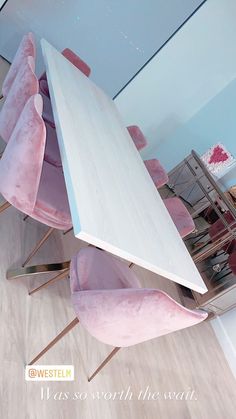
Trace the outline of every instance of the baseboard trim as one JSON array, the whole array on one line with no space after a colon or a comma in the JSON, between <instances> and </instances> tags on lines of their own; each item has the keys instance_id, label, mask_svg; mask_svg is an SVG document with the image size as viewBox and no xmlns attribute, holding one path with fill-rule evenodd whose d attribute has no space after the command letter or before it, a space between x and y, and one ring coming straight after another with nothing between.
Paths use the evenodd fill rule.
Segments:
<instances>
[{"instance_id":1,"label":"baseboard trim","mask_svg":"<svg viewBox=\"0 0 236 419\"><path fill-rule=\"evenodd\" d=\"M211 320L211 324L212 326L218 341L224 353L226 359L233 374L236 380L236 349L231 340L230 337L225 329L220 317L216 317L215 319Z\"/></svg>"},{"instance_id":2,"label":"baseboard trim","mask_svg":"<svg viewBox=\"0 0 236 419\"><path fill-rule=\"evenodd\" d=\"M5 61L10 65L11 65L11 62L4 57L5 56L0 55L0 58Z\"/></svg>"}]
</instances>

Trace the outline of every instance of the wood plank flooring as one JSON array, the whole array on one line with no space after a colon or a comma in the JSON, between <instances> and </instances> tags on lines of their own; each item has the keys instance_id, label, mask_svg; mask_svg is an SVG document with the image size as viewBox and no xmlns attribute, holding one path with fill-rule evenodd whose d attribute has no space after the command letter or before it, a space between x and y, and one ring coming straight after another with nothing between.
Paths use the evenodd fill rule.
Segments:
<instances>
[{"instance_id":1,"label":"wood plank flooring","mask_svg":"<svg viewBox=\"0 0 236 419\"><path fill-rule=\"evenodd\" d=\"M151 341L119 351L115 357L91 383L87 383L87 378L107 355L111 351L111 347L98 342L93 338L79 325L74 329L42 358L39 364L73 364L75 368L75 382L25 382L24 377L24 365L30 360L76 316L70 302L69 280L64 280L30 297L27 292L47 278L40 276L9 281L5 280L5 272L10 267L19 266L46 229L46 227L29 218L24 223L22 214L14 208L9 208L0 215L0 360L1 364L0 383L0 417L6 419L122 419L212 419L234 419L236 404L236 384L209 322ZM34 258L31 263L55 262L69 259L80 248L86 245L73 237L73 233L64 236L59 232L55 232ZM178 294L175 284L145 270L134 267L144 287L159 287L178 300ZM99 400L92 400L97 393L108 393ZM74 392L79 393L84 400L73 400ZM68 400L58 400L59 396L64 397L67 391ZM148 389L145 396L138 397L140 392ZM119 400L119 392L124 391L123 399ZM110 394L116 400L105 400ZM173 400L167 399L169 391ZM150 398L149 391L155 400ZM125 393L129 390L125 401Z\"/></svg>"}]
</instances>

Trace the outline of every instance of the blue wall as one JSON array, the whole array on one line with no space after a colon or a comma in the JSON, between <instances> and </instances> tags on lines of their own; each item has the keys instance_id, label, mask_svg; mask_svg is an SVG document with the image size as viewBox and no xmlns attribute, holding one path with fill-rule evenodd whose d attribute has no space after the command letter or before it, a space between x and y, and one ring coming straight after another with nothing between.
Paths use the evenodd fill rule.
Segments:
<instances>
[{"instance_id":1,"label":"blue wall","mask_svg":"<svg viewBox=\"0 0 236 419\"><path fill-rule=\"evenodd\" d=\"M55 46L59 50L69 47L82 57L92 67L91 78L112 97L116 94L187 18L204 0L150 0L146 1L128 0L32 0L9 0L0 13L0 54L11 61L17 48L19 42L24 33L30 31L34 32L37 42L43 37ZM41 49L38 43L37 54L37 70L38 74L43 71L44 66L41 55Z\"/></svg>"},{"instance_id":2,"label":"blue wall","mask_svg":"<svg viewBox=\"0 0 236 419\"><path fill-rule=\"evenodd\" d=\"M228 150L236 158L236 78L213 99L209 102L185 124L172 135L163 142L158 144L156 151L156 157L160 160L167 171L173 168L189 154L191 149L195 149L199 154L203 154L209 147L219 142L225 145Z\"/></svg>"}]
</instances>

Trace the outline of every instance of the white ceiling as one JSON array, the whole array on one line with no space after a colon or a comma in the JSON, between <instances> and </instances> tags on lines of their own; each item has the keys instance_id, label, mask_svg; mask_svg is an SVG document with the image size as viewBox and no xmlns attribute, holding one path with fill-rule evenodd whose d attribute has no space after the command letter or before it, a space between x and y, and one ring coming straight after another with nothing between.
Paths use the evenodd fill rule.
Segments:
<instances>
[{"instance_id":1,"label":"white ceiling","mask_svg":"<svg viewBox=\"0 0 236 419\"><path fill-rule=\"evenodd\" d=\"M92 79L112 96L116 94L173 33L196 8L201 4L203 0L63 0L9 0L0 13L0 54L11 61L23 34L29 31L34 32L38 41L43 37L59 49L69 47L81 56L92 67ZM42 64L40 48L38 44L38 72L42 71Z\"/></svg>"}]
</instances>

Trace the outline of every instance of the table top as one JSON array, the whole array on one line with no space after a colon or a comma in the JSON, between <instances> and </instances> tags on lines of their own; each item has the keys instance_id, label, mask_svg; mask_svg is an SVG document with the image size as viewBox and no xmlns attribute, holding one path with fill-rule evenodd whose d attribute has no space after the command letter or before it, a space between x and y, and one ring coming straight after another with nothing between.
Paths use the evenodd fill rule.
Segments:
<instances>
[{"instance_id":1,"label":"table top","mask_svg":"<svg viewBox=\"0 0 236 419\"><path fill-rule=\"evenodd\" d=\"M155 186L150 177L113 101L99 88L46 41L41 42L58 138L71 212L75 236L98 247L201 293L205 293L207 289L178 232Z\"/></svg>"}]
</instances>

